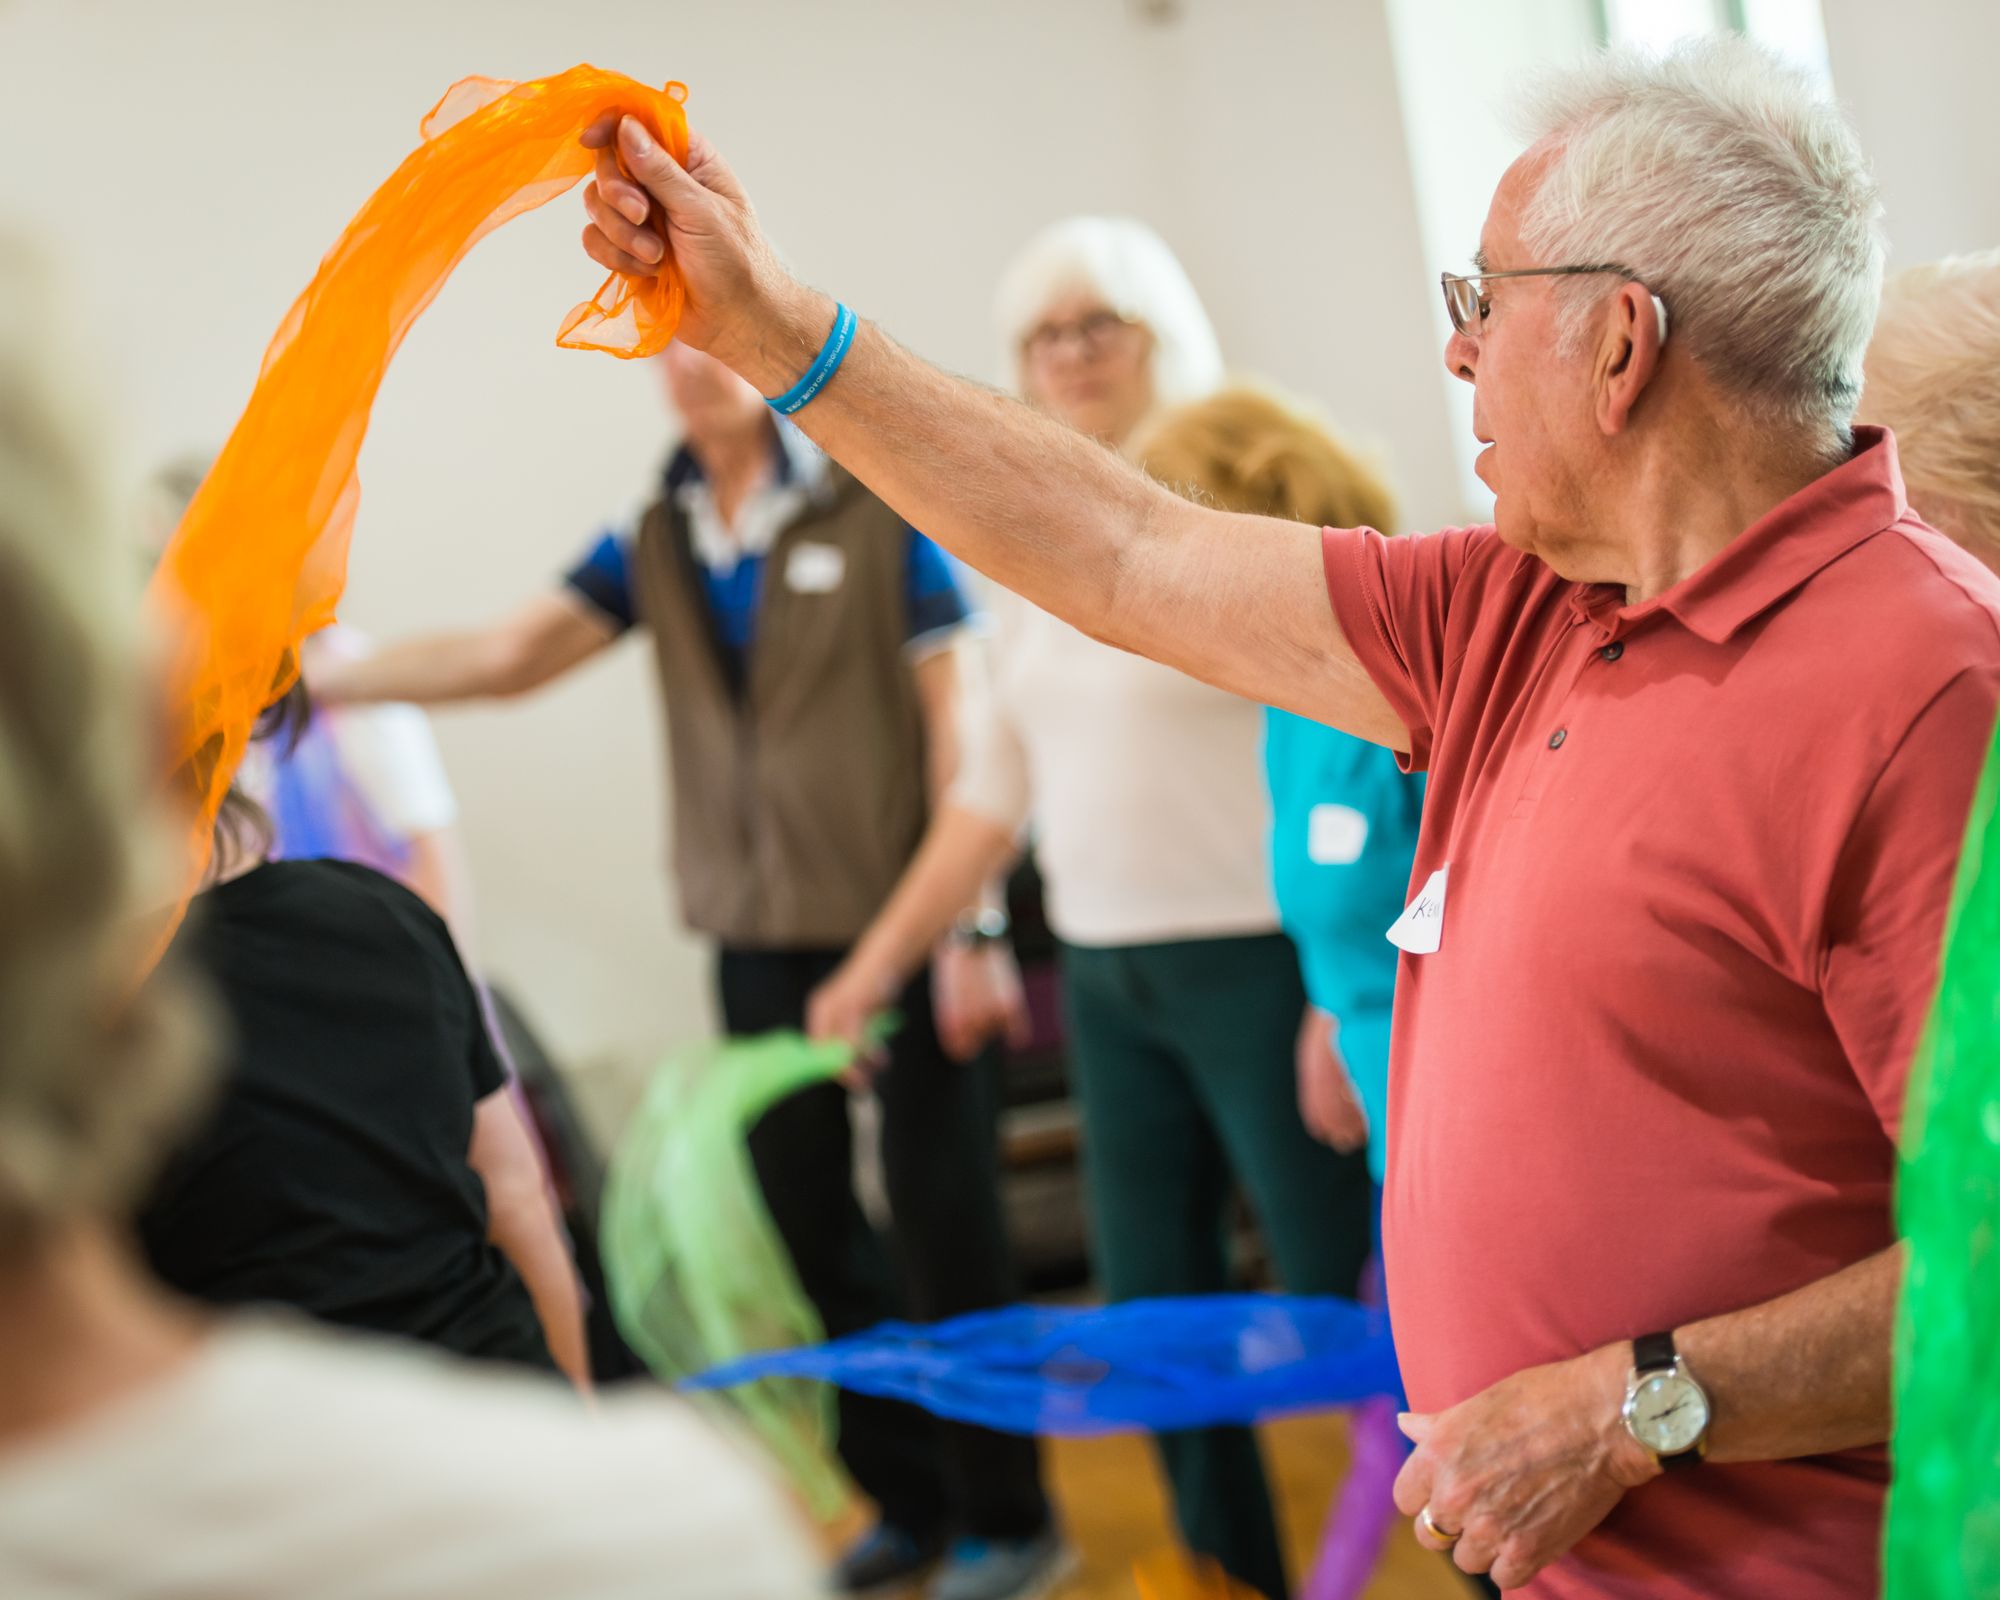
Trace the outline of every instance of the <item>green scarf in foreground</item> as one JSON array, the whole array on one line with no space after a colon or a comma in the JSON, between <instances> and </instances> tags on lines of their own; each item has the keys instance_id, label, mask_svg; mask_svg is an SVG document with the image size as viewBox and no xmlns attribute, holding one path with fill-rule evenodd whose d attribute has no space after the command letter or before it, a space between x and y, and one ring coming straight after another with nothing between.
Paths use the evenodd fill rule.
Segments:
<instances>
[{"instance_id":1,"label":"green scarf in foreground","mask_svg":"<svg viewBox=\"0 0 2000 1600\"><path fill-rule=\"evenodd\" d=\"M1914 1068L1905 1120L1897 1205L1899 1230L1907 1241L1908 1271L1897 1327L1893 1468L1885 1548L1887 1600L1961 1600L2000 1595L2000 742L1995 742L1975 798L1947 927L1939 991Z\"/></svg>"}]
</instances>

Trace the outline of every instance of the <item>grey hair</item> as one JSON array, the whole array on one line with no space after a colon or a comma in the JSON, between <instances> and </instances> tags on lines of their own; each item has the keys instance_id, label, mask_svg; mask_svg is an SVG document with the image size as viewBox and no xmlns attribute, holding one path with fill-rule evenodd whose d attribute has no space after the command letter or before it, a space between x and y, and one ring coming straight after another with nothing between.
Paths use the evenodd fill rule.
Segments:
<instances>
[{"instance_id":1,"label":"grey hair","mask_svg":"<svg viewBox=\"0 0 2000 1600\"><path fill-rule=\"evenodd\" d=\"M172 898L158 871L166 859L145 820L142 719L128 640L135 631L129 570L114 562L89 416L75 402L49 328L48 274L38 257L0 232L0 1254L31 1247L75 1218L115 1220L134 1203L193 1106L203 1067L196 1003L170 970L140 983L153 933L141 918Z\"/></svg>"},{"instance_id":2,"label":"grey hair","mask_svg":"<svg viewBox=\"0 0 2000 1600\"><path fill-rule=\"evenodd\" d=\"M1154 405L1162 408L1190 403L1216 392L1224 378L1224 365L1216 333L1199 296L1180 261L1156 231L1136 219L1080 215L1051 224L1033 237L1005 270L996 295L995 320L1002 343L1001 362L1006 382L1018 393L1022 391L1021 342L1059 294L1081 289L1094 293L1110 308L1147 328L1153 336L1152 373Z\"/></svg>"},{"instance_id":3,"label":"grey hair","mask_svg":"<svg viewBox=\"0 0 2000 1600\"><path fill-rule=\"evenodd\" d=\"M1902 270L1888 281L1868 355L1859 418L1893 428L1910 499L1921 516L2000 569L2000 249L1991 249Z\"/></svg>"},{"instance_id":4,"label":"grey hair","mask_svg":"<svg viewBox=\"0 0 2000 1600\"><path fill-rule=\"evenodd\" d=\"M1822 445L1846 443L1881 285L1885 249L1877 190L1849 121L1811 82L1759 45L1734 35L1714 35L1684 44L1661 58L1630 49L1610 50L1534 83L1520 106L1521 131L1554 154L1523 216L1521 233L1538 266L1616 262L1664 299L1675 336L1723 389L1757 412L1805 429ZM1589 311L1604 294L1604 279L1578 278L1563 282L1558 340L1568 353L1579 347Z\"/></svg>"}]
</instances>

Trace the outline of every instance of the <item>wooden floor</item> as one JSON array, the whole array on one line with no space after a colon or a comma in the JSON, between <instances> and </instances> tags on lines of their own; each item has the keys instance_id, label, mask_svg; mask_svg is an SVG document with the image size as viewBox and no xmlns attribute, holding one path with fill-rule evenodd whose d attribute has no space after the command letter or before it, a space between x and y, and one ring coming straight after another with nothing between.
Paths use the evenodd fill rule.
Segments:
<instances>
[{"instance_id":1,"label":"wooden floor","mask_svg":"<svg viewBox=\"0 0 2000 1600\"><path fill-rule=\"evenodd\" d=\"M1044 1461L1058 1509L1082 1563L1074 1578L1056 1592L1056 1600L1134 1600L1139 1593L1134 1569L1144 1561L1150 1572L1175 1549L1160 1481L1151 1452L1143 1437L1122 1435L1104 1439L1043 1441ZM1337 1415L1289 1420L1264 1429L1267 1456L1296 1584L1307 1570L1323 1516L1347 1463L1345 1421ZM1392 1536L1364 1600L1467 1600L1468 1594L1441 1559L1423 1550L1402 1526Z\"/></svg>"}]
</instances>

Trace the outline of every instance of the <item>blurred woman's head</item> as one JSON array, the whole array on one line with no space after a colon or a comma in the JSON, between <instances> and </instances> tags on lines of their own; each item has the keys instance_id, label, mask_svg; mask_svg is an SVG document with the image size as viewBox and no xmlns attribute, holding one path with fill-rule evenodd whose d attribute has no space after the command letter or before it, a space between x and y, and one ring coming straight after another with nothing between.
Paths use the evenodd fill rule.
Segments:
<instances>
[{"instance_id":1,"label":"blurred woman's head","mask_svg":"<svg viewBox=\"0 0 2000 1600\"><path fill-rule=\"evenodd\" d=\"M46 276L20 244L0 233L0 1258L13 1258L81 1222L117 1218L134 1202L189 1108L200 1062L190 1003L169 975L137 984L147 947L146 904L167 899L142 809L144 739L128 642L136 630L129 571L115 560L90 447L92 429L70 399L59 354L49 346Z\"/></svg>"},{"instance_id":2,"label":"blurred woman's head","mask_svg":"<svg viewBox=\"0 0 2000 1600\"><path fill-rule=\"evenodd\" d=\"M1161 416L1138 443L1134 453L1148 474L1182 494L1226 510L1279 517L1320 526L1369 527L1392 533L1398 520L1393 498L1377 468L1342 442L1332 428L1302 406L1259 388L1235 387Z\"/></svg>"},{"instance_id":3,"label":"blurred woman's head","mask_svg":"<svg viewBox=\"0 0 2000 1600\"><path fill-rule=\"evenodd\" d=\"M189 453L169 459L153 470L141 487L138 522L144 568L150 578L216 460L213 454ZM202 887L210 887L266 860L275 842L275 824L261 804L233 782L218 808ZM266 708L251 732L252 741L270 741L281 758L292 753L310 722L314 711L302 675L283 696Z\"/></svg>"},{"instance_id":4,"label":"blurred woman's head","mask_svg":"<svg viewBox=\"0 0 2000 1600\"><path fill-rule=\"evenodd\" d=\"M141 489L137 520L141 555L148 573L155 567L215 462L213 453L187 452L164 461L149 475Z\"/></svg>"},{"instance_id":5,"label":"blurred woman's head","mask_svg":"<svg viewBox=\"0 0 2000 1600\"><path fill-rule=\"evenodd\" d=\"M1121 448L1146 416L1156 408L1184 404L1213 392L1222 381L1223 364L1213 327L1184 269L1157 233L1133 219L1085 216L1055 223L1033 238L1004 273L996 299L996 319L1004 347L1002 359L1018 393L1077 430Z\"/></svg>"},{"instance_id":6,"label":"blurred woman's head","mask_svg":"<svg viewBox=\"0 0 2000 1600\"><path fill-rule=\"evenodd\" d=\"M1857 419L1893 429L1908 494L1914 510L1989 566L2000 572L2000 248L1906 269L1888 280L1865 361L1865 381Z\"/></svg>"}]
</instances>

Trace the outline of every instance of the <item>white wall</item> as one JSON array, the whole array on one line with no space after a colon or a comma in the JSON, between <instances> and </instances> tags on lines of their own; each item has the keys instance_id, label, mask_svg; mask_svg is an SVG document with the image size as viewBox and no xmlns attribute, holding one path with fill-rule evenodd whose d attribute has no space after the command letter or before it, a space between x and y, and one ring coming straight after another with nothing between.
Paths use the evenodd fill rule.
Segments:
<instances>
[{"instance_id":1,"label":"white wall","mask_svg":"<svg viewBox=\"0 0 2000 1600\"><path fill-rule=\"evenodd\" d=\"M1463 520L1443 395L1442 341L1429 318L1439 270L1420 235L1386 16L1379 0L1189 0L1181 23L1160 32L1151 152L1158 164L1159 214L1211 307L1232 364L1325 399L1349 431L1387 447L1406 527L1436 527Z\"/></svg>"},{"instance_id":2,"label":"white wall","mask_svg":"<svg viewBox=\"0 0 2000 1600\"><path fill-rule=\"evenodd\" d=\"M1491 0L1387 0L1420 232L1427 248L1426 281L1433 338L1440 352L1451 330L1436 278L1441 271L1466 272L1479 245L1491 195L1521 146L1507 123L1508 97L1529 72L1576 59L1596 43L1599 27L1592 0L1511 0L1506 26L1496 26ZM1475 475L1471 387L1451 380L1444 385L1449 422L1440 438L1450 446L1458 496L1482 518L1491 516L1492 494Z\"/></svg>"},{"instance_id":3,"label":"white wall","mask_svg":"<svg viewBox=\"0 0 2000 1600\"><path fill-rule=\"evenodd\" d=\"M935 359L989 377L988 294L1003 260L1029 231L1057 215L1096 208L1148 216L1183 253L1210 300L1234 363L1310 393L1389 451L1413 522L1458 518L1429 297L1436 268L1417 239L1384 19L1375 0L1191 0L1179 24L1155 26L1128 0L741 0L679 7L656 0L348 0L336 5L226 0L0 0L0 216L38 226L67 257L96 320L123 415L126 468L221 439L246 398L265 339L347 217L414 142L417 119L459 75L536 76L588 59L650 80L685 79L691 116L730 156L796 265ZM411 336L382 394L365 454L347 619L380 636L481 619L546 584L601 523L636 503L668 439L646 371L551 345L556 322L598 277L574 247L580 211L566 200L482 243ZM643 648L636 644L530 703L439 717L478 880L487 963L520 992L562 1055L622 1084L664 1045L708 1027L705 962L677 928L663 875L659 743Z\"/></svg>"},{"instance_id":4,"label":"white wall","mask_svg":"<svg viewBox=\"0 0 2000 1600\"><path fill-rule=\"evenodd\" d=\"M1851 111L1876 169L1887 213L1892 269L1967 250L2000 247L2000 120L1995 117L1993 66L2000 58L2000 5L1991 0L1899 0L1891 6L1872 0L1822 0L1835 91Z\"/></svg>"}]
</instances>

